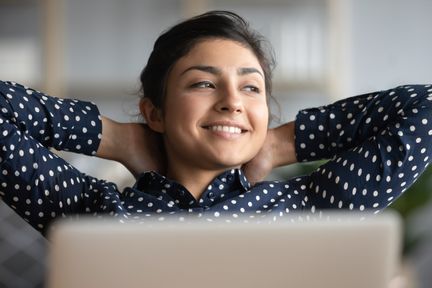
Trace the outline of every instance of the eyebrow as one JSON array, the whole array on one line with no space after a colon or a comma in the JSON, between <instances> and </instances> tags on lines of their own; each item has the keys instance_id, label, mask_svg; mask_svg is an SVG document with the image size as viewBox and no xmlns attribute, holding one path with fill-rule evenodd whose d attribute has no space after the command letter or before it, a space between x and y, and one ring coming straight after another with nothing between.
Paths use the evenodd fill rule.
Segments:
<instances>
[{"instance_id":1,"label":"eyebrow","mask_svg":"<svg viewBox=\"0 0 432 288\"><path fill-rule=\"evenodd\" d=\"M212 66L202 65L196 65L190 67L183 71L180 75L182 75L192 70L197 70L201 71L215 75L219 75L222 73L220 69L216 67ZM254 73L258 73L263 78L265 77L264 76L261 71L253 67L243 67L238 69L237 70L237 74L242 76L243 75L251 74Z\"/></svg>"}]
</instances>

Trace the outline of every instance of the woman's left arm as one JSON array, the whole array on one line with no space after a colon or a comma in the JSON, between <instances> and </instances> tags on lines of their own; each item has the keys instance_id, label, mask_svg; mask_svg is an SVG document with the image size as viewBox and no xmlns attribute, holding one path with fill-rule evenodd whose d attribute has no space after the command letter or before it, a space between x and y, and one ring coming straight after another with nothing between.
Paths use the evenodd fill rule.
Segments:
<instances>
[{"instance_id":1,"label":"woman's left arm","mask_svg":"<svg viewBox=\"0 0 432 288\"><path fill-rule=\"evenodd\" d=\"M269 129L263 146L258 153L252 160L245 164L242 168L249 181L252 183L256 183L263 180L271 171L274 168L291 164L297 163L295 147L295 122L292 121L276 128Z\"/></svg>"},{"instance_id":2,"label":"woman's left arm","mask_svg":"<svg viewBox=\"0 0 432 288\"><path fill-rule=\"evenodd\" d=\"M326 208L342 208L360 210L371 209L378 211L388 206L413 184L431 162L432 156L432 85L408 85L389 90L366 94L339 101L331 105L301 111L297 116L295 132L296 136L296 154L299 162L332 158L306 178L306 186L305 209Z\"/></svg>"}]
</instances>

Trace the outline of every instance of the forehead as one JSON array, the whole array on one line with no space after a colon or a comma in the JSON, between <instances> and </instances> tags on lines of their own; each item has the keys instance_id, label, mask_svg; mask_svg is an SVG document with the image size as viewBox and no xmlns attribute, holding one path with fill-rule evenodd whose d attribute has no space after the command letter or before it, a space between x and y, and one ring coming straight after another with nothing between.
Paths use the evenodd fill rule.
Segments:
<instances>
[{"instance_id":1,"label":"forehead","mask_svg":"<svg viewBox=\"0 0 432 288\"><path fill-rule=\"evenodd\" d=\"M226 68L253 67L262 72L262 68L257 58L251 49L236 41L224 39L205 39L196 43L188 53L177 61L173 67L173 70L179 70L184 69L191 65L206 65L218 67L223 69Z\"/></svg>"}]
</instances>

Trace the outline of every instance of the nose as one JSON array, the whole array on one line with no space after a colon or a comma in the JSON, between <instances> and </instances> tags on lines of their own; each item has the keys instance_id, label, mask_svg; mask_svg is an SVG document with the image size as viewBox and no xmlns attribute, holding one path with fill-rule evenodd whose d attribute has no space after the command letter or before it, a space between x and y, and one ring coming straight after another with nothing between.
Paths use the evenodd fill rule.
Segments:
<instances>
[{"instance_id":1,"label":"nose","mask_svg":"<svg viewBox=\"0 0 432 288\"><path fill-rule=\"evenodd\" d=\"M215 106L215 108L218 112L233 113L242 113L244 110L243 104L241 96L237 90L231 88L227 88L222 91L217 102Z\"/></svg>"}]
</instances>

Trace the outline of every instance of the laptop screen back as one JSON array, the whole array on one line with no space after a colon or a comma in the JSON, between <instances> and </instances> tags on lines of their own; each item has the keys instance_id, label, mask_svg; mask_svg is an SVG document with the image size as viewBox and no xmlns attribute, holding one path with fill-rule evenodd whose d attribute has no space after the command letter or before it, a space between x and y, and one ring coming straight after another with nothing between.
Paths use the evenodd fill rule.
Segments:
<instances>
[{"instance_id":1,"label":"laptop screen back","mask_svg":"<svg viewBox=\"0 0 432 288\"><path fill-rule=\"evenodd\" d=\"M144 224L120 224L116 222L87 219L76 222L58 222L50 237L52 242L48 280L48 287L93 287L186 287L190 288L213 287L242 287L246 288L263 287L324 287L379 288L386 287L398 264L400 247L400 221L394 214L372 216L360 222L359 217L339 214L328 219L308 219L302 216L294 222L282 219L275 222L264 222L208 223L204 221L189 221L185 223L177 221L151 222Z\"/></svg>"}]
</instances>

